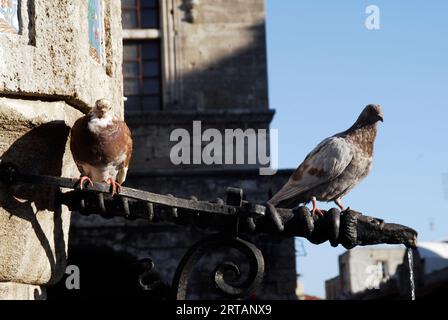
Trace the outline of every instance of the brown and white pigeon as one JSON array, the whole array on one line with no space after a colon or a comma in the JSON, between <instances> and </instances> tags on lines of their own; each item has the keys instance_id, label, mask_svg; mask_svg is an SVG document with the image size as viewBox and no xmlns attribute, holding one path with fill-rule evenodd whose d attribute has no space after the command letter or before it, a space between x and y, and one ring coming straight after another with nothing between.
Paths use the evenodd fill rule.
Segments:
<instances>
[{"instance_id":1,"label":"brown and white pigeon","mask_svg":"<svg viewBox=\"0 0 448 320\"><path fill-rule=\"evenodd\" d=\"M111 185L112 196L121 189L121 184L125 181L132 151L132 142L131 133L125 122L117 118L112 110L110 101L103 99L96 101L95 105L89 113L76 121L71 130L70 146L73 157L81 174L80 183L81 190L85 181L92 185L92 181L99 182L105 182Z\"/></svg>"},{"instance_id":2,"label":"brown and white pigeon","mask_svg":"<svg viewBox=\"0 0 448 320\"><path fill-rule=\"evenodd\" d=\"M322 211L317 208L316 200L329 202L334 201L340 209L345 210L340 200L357 185L370 171L373 158L374 144L377 132L377 121L383 121L382 108L378 105L371 104L366 106L354 124L347 130L324 140L313 150L308 155L295 171L284 186L268 201L268 205L281 208L293 208L302 203L312 202L313 207L312 212L322 215Z\"/></svg>"}]
</instances>

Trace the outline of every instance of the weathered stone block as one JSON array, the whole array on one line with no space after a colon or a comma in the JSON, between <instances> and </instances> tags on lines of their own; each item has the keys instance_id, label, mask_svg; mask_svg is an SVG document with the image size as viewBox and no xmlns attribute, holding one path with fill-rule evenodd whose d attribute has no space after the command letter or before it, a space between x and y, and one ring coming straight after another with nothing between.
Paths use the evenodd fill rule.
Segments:
<instances>
[{"instance_id":1,"label":"weathered stone block","mask_svg":"<svg viewBox=\"0 0 448 320\"><path fill-rule=\"evenodd\" d=\"M9 187L3 184L0 189L0 298L12 298L25 299L36 297L31 293L32 288L17 287L12 284L8 285L3 282L27 284L36 286L54 284L60 279L65 270L70 214L67 208L55 203L56 189L51 187L23 185L15 187ZM75 177L79 175L68 147L68 142L70 127L82 113L64 102L47 102L0 98L0 157L2 161L12 163L24 172L57 176Z\"/></svg>"},{"instance_id":2,"label":"weathered stone block","mask_svg":"<svg viewBox=\"0 0 448 320\"><path fill-rule=\"evenodd\" d=\"M121 4L120 0L103 1L104 38L104 63L100 64L92 58L89 52L89 40L87 11L87 1L78 0L74 1L41 1L23 0L20 5L21 27L20 34L0 33L0 93L18 96L26 96L38 99L65 100L85 111L98 99L105 97L112 101L117 113L122 114L123 103L122 92L122 71Z\"/></svg>"}]
</instances>

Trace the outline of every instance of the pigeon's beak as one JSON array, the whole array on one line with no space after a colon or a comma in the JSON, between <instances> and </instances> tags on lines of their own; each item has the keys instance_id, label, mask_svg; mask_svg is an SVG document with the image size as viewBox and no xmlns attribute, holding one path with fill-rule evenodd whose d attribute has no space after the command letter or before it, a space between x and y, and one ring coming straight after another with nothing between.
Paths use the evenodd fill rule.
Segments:
<instances>
[{"instance_id":1,"label":"pigeon's beak","mask_svg":"<svg viewBox=\"0 0 448 320\"><path fill-rule=\"evenodd\" d=\"M98 114L101 118L102 117L106 114L107 110L107 108L101 107L103 108L98 108Z\"/></svg>"}]
</instances>

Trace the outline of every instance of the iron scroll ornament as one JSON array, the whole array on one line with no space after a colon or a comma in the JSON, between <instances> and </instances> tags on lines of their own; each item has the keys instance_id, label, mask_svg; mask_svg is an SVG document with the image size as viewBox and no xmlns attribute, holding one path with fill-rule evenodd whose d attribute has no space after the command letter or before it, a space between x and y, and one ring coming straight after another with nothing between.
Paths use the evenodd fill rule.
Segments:
<instances>
[{"instance_id":1,"label":"iron scroll ornament","mask_svg":"<svg viewBox=\"0 0 448 320\"><path fill-rule=\"evenodd\" d=\"M228 282L225 276L228 272L232 272L234 276L234 280L240 280L241 276L240 270L236 264L232 262L224 262L217 266L214 273L214 282L217 290L230 298L241 298L249 296L255 292L260 285L262 281L264 273L264 260L261 251L253 244L238 237L232 237L227 234L219 233L207 237L201 240L188 250L182 259L174 275L172 287L176 300L185 300L187 296L187 291L189 279L196 264L206 253L221 247L236 249L245 256L249 264L249 271L243 282L239 284L233 284Z\"/></svg>"}]
</instances>

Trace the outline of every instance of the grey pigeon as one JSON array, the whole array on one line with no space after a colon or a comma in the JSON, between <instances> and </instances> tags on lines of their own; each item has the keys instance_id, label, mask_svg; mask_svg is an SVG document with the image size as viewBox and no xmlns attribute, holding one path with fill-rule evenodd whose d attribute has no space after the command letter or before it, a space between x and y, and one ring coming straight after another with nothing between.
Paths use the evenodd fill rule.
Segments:
<instances>
[{"instance_id":1,"label":"grey pigeon","mask_svg":"<svg viewBox=\"0 0 448 320\"><path fill-rule=\"evenodd\" d=\"M71 130L70 146L73 157L81 173L80 188L82 189L85 181L92 185L92 180L98 182L105 182L111 185L112 195L114 195L117 189L120 191L121 185L125 180L132 152L132 142L131 133L125 122L117 118L111 109L111 103L105 99L99 99L96 103L91 112L76 121Z\"/></svg>"},{"instance_id":2,"label":"grey pigeon","mask_svg":"<svg viewBox=\"0 0 448 320\"><path fill-rule=\"evenodd\" d=\"M288 181L268 202L269 207L293 208L302 203L312 202L313 207L312 212L322 215L322 211L317 208L316 200L328 202L334 201L342 211L344 208L341 202L342 197L349 193L370 171L373 158L374 144L377 132L377 121L383 121L382 108L378 105L371 104L366 106L354 124L347 130L324 140L313 150L308 155L291 176Z\"/></svg>"}]
</instances>

